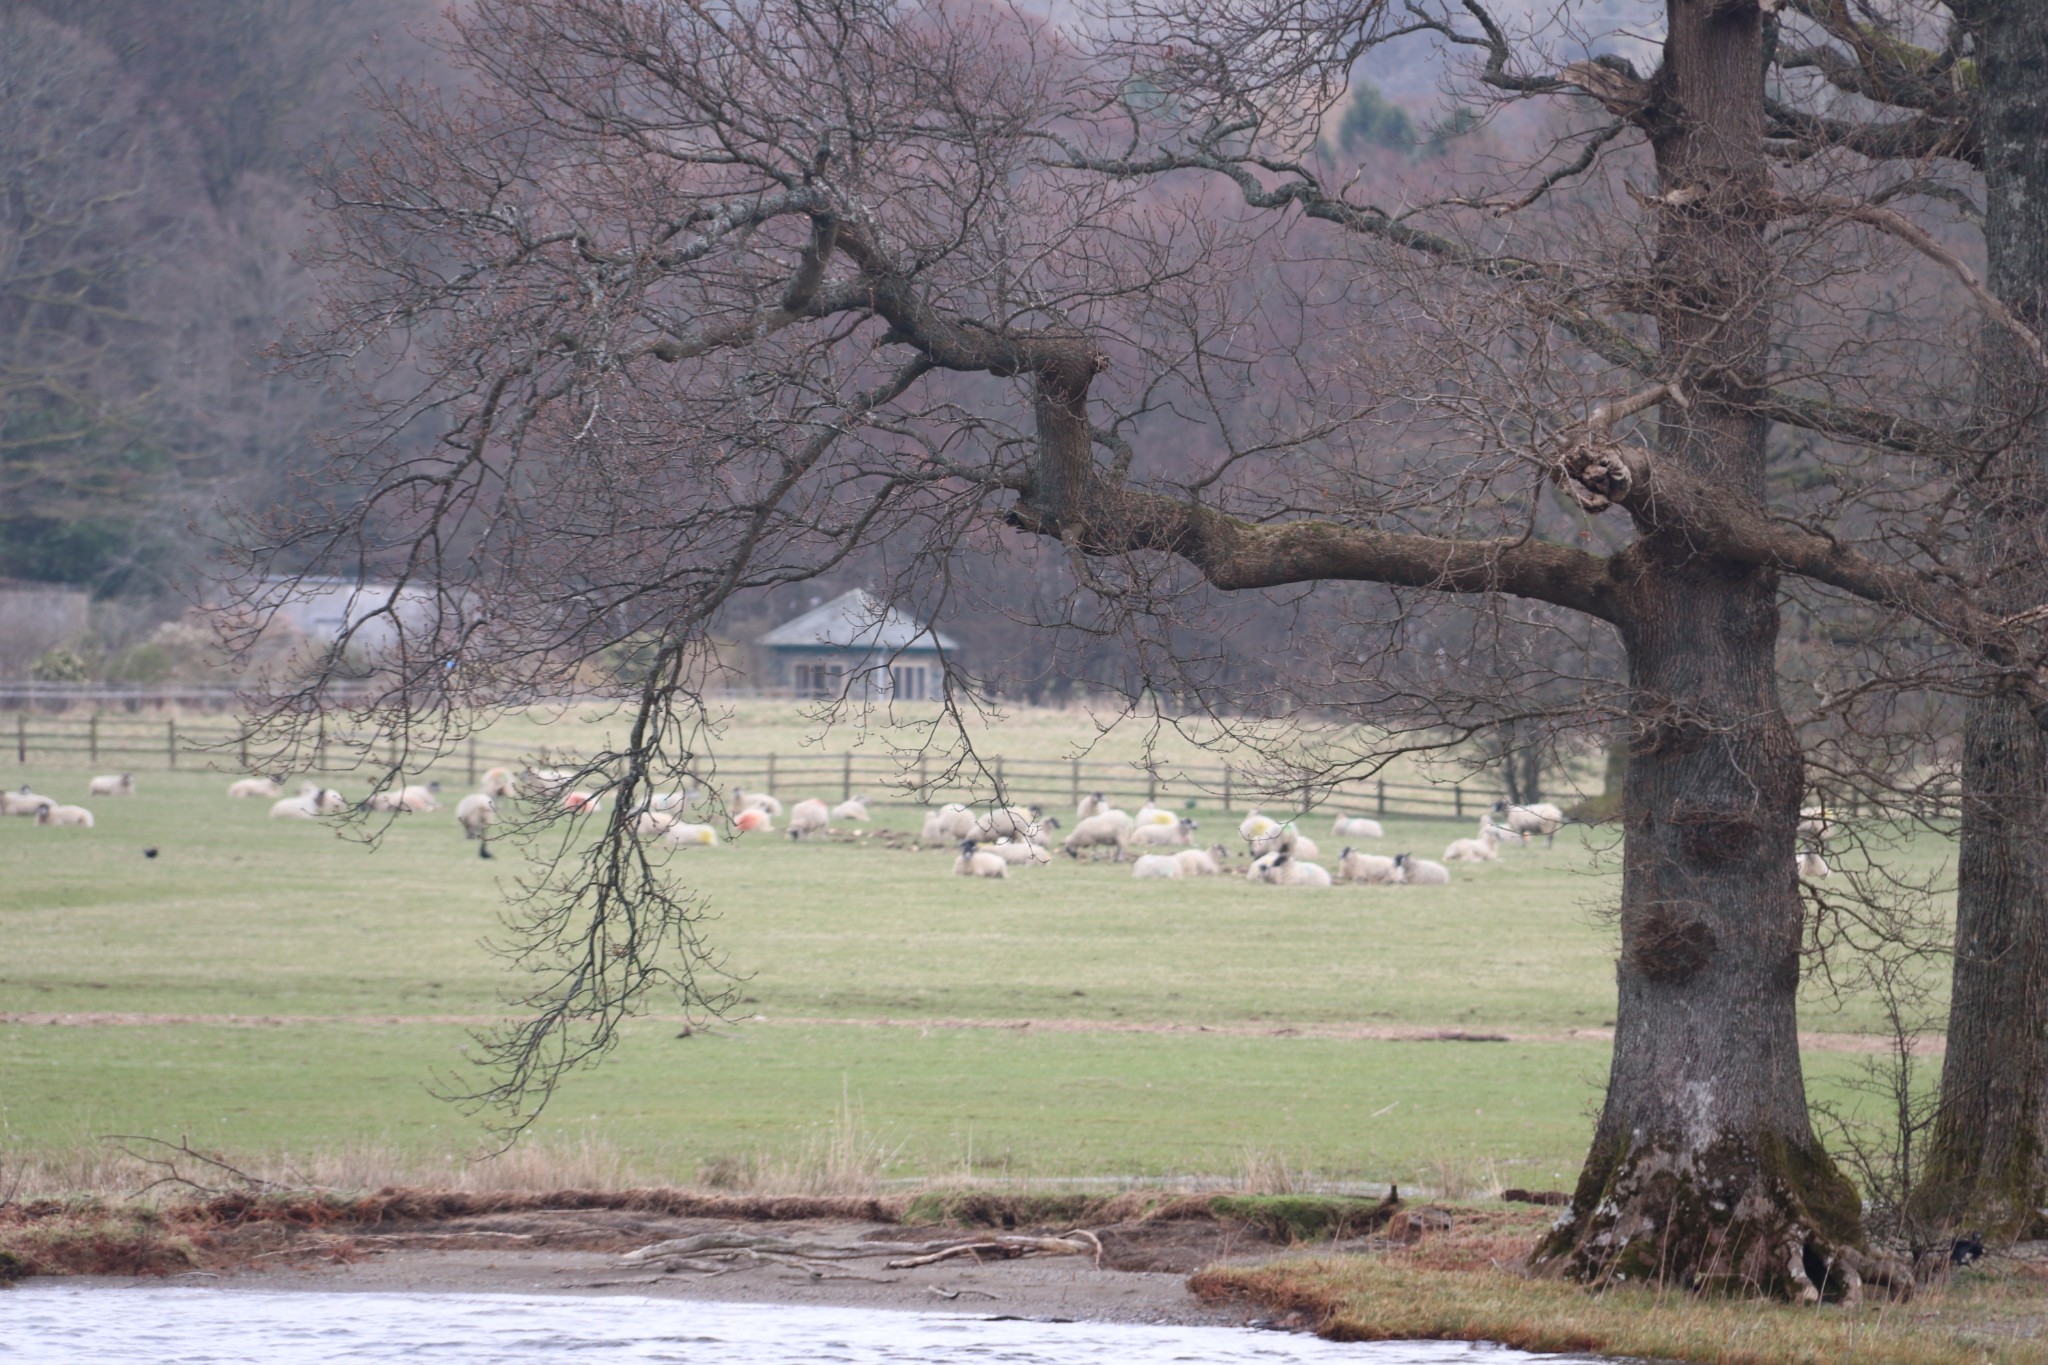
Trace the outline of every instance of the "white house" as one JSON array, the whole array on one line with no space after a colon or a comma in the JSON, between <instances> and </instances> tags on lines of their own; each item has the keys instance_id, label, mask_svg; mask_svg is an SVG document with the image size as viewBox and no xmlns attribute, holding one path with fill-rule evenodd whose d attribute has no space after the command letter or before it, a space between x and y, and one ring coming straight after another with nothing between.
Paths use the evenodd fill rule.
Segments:
<instances>
[{"instance_id":1,"label":"white house","mask_svg":"<svg viewBox=\"0 0 2048 1365\"><path fill-rule=\"evenodd\" d=\"M817 606L758 638L766 666L765 685L803 698L920 701L939 697L943 686L942 654L957 661L957 642L901 614L864 591L855 589Z\"/></svg>"}]
</instances>

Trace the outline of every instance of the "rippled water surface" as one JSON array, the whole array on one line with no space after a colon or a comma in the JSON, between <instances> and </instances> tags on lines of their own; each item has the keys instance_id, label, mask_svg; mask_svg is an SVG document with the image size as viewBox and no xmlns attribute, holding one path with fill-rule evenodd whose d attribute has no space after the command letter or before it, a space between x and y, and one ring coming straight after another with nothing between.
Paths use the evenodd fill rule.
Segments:
<instances>
[{"instance_id":1,"label":"rippled water surface","mask_svg":"<svg viewBox=\"0 0 2048 1365\"><path fill-rule=\"evenodd\" d=\"M692 1362L698 1365L898 1365L903 1362L967 1362L971 1365L1295 1365L1496 1365L1564 1359L1457 1343L1329 1343L1311 1337L1228 1328L1005 1321L964 1316L854 1309L726 1304L630 1297L579 1298L496 1295L260 1292L193 1288L114 1289L34 1284L0 1295L0 1362L211 1365L371 1362L461 1362L465 1365L589 1365L593 1362Z\"/></svg>"}]
</instances>

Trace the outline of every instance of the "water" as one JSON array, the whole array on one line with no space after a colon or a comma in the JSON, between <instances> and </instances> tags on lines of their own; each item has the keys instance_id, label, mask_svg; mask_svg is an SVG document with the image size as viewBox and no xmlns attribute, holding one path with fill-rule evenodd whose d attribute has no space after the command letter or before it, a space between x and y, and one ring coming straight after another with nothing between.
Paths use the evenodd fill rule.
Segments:
<instances>
[{"instance_id":1,"label":"water","mask_svg":"<svg viewBox=\"0 0 2048 1365\"><path fill-rule=\"evenodd\" d=\"M605 1297L526 1297L509 1295L263 1292L192 1288L120 1288L32 1285L0 1295L0 1361L52 1365L348 1365L360 1362L448 1362L463 1365L593 1365L617 1362L689 1362L693 1365L906 1365L910 1362L964 1362L968 1365L1456 1365L1501 1365L1566 1359L1461 1343L1330 1343L1309 1336L1220 1327L1000 1321L963 1315Z\"/></svg>"}]
</instances>

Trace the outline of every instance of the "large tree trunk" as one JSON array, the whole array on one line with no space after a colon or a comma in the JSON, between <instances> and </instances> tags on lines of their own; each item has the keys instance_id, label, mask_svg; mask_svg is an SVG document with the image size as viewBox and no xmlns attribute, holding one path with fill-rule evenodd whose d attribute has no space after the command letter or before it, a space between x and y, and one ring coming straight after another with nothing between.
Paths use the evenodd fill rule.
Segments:
<instances>
[{"instance_id":1,"label":"large tree trunk","mask_svg":"<svg viewBox=\"0 0 2048 1365\"><path fill-rule=\"evenodd\" d=\"M1803 1088L1796 1019L1801 914L1794 870L1801 759L1776 691L1777 580L1770 570L1729 568L1692 539L1645 522L1643 539L1616 566L1629 585L1620 626L1632 679L1616 1039L1605 1106L1570 1211L1536 1257L1591 1282L1648 1280L1813 1298L1826 1291L1855 1293L1860 1201L1813 1137ZM1662 117L1649 121L1663 193L1679 201L1659 213L1660 339L1682 382L1698 390L1689 412L1665 412L1657 459L1738 500L1764 503L1764 425L1741 400L1762 369L1769 337L1765 173L1759 146L1762 57L1758 9L1724 0L1671 0L1664 70L1651 87ZM1717 371L1695 387L1690 374Z\"/></svg>"},{"instance_id":2,"label":"large tree trunk","mask_svg":"<svg viewBox=\"0 0 2048 1365\"><path fill-rule=\"evenodd\" d=\"M1957 920L1948 1041L1936 1127L1915 1209L1920 1221L1934 1227L1971 1226L2004 1237L2022 1234L2033 1223L2044 1196L2044 1150L2048 1150L2048 861L2041 839L2048 826L2048 743L2020 698L1992 695L1969 702L1965 723ZM1987 187L1985 227L1989 287L2037 331L2048 316L2048 6L2037 0L2002 0L1986 7L1979 70ZM2048 594L2042 539L2048 514L2048 431L2036 420L1972 489L1977 560L1992 585L1981 605L2002 613L2037 606ZM1987 417L1996 423L2031 408L2041 395L2041 376L2003 327L1987 328Z\"/></svg>"}]
</instances>

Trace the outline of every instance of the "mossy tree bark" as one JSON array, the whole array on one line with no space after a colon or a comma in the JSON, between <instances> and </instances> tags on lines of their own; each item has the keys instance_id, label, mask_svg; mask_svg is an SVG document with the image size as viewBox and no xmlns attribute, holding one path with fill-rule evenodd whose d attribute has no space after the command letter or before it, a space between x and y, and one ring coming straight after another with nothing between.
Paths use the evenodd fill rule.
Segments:
<instances>
[{"instance_id":1,"label":"mossy tree bark","mask_svg":"<svg viewBox=\"0 0 2048 1365\"><path fill-rule=\"evenodd\" d=\"M1629 605L1616 619L1630 660L1631 703L1616 1039L1605 1105L1570 1211L1536 1256L1590 1282L1647 1280L1812 1298L1859 1291L1860 1201L1813 1137L1801 1073L1796 1015L1801 915L1793 866L1802 762L1776 686L1777 572L1718 560L1649 511L1636 514L1643 537L1620 557ZM1769 335L1766 228L1770 193L1760 145L1761 16L1756 6L1716 0L1671 0L1665 62L1640 122L1650 134L1660 177L1657 319L1665 353L1722 377L1681 415L1665 407L1659 461L1751 510L1764 508L1764 422L1742 398L1760 387Z\"/></svg>"},{"instance_id":2,"label":"mossy tree bark","mask_svg":"<svg viewBox=\"0 0 2048 1365\"><path fill-rule=\"evenodd\" d=\"M2034 1224L2045 1194L2044 1150L2048 1150L2048 855L2040 834L2048 825L2048 740L2021 697L1995 694L1972 699L1966 711L1956 933L1948 1039L1935 1132L1915 1205L1918 1221L1930 1227L1972 1227L1994 1235L2017 1236ZM1979 103L1985 178L1988 287L2038 334L2048 315L2048 7L2037 0L1996 0L1979 11ZM1972 482L1976 558L1987 584L1985 606L2002 614L2037 606L2048 594L2048 427L2035 415L2044 378L2005 327L1987 327L1986 425L1993 430L2017 424L2018 438Z\"/></svg>"}]
</instances>

